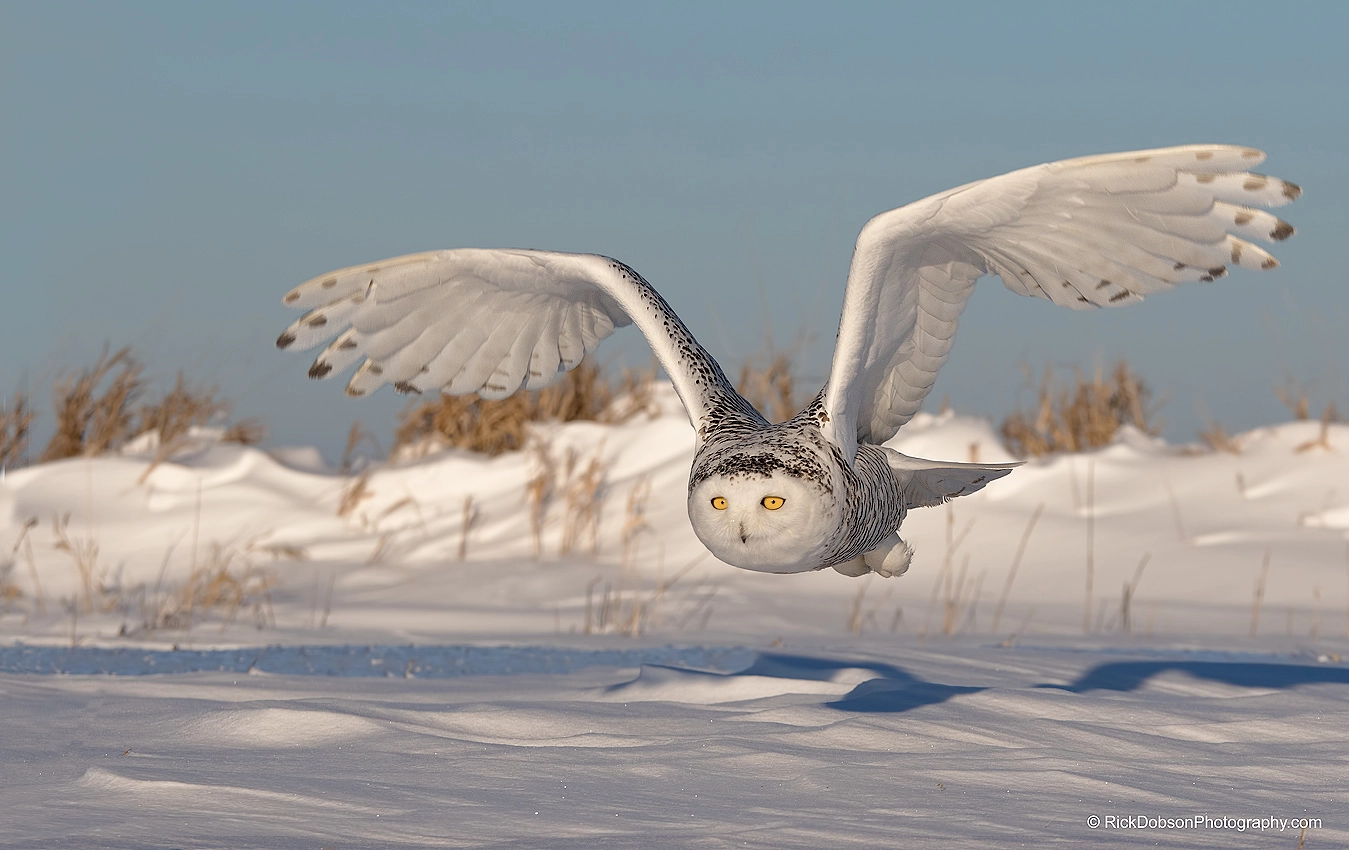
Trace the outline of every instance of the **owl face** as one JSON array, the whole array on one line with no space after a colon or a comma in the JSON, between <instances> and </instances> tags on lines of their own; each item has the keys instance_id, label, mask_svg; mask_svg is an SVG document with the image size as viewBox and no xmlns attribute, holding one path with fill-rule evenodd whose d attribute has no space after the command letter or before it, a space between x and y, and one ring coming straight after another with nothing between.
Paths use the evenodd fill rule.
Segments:
<instances>
[{"instance_id":1,"label":"owl face","mask_svg":"<svg viewBox=\"0 0 1349 850\"><path fill-rule=\"evenodd\" d=\"M829 541L843 520L836 500L830 497L817 485L779 470L765 475L750 474L718 475L704 479L689 494L688 511L695 533L707 548L723 562L748 570L775 573L790 573L814 570L821 566Z\"/></svg>"}]
</instances>

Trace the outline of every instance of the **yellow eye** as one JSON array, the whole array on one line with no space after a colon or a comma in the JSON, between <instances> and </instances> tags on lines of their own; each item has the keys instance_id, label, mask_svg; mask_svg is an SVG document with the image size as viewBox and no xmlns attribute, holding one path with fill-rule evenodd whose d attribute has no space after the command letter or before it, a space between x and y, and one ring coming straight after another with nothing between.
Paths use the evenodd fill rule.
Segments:
<instances>
[{"instance_id":1,"label":"yellow eye","mask_svg":"<svg viewBox=\"0 0 1349 850\"><path fill-rule=\"evenodd\" d=\"M713 498L711 501L712 506L718 511L722 511L726 510L728 506L728 502L726 498L718 496Z\"/></svg>"},{"instance_id":2,"label":"yellow eye","mask_svg":"<svg viewBox=\"0 0 1349 850\"><path fill-rule=\"evenodd\" d=\"M779 509L784 505L785 501L782 497L772 496L766 496L761 503L767 510L775 511Z\"/></svg>"}]
</instances>

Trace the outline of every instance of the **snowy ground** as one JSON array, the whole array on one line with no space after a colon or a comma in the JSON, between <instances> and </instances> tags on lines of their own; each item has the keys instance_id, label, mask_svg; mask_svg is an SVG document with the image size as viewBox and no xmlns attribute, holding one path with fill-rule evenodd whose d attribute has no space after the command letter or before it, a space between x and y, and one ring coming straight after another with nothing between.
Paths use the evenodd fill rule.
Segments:
<instances>
[{"instance_id":1,"label":"snowy ground","mask_svg":"<svg viewBox=\"0 0 1349 850\"><path fill-rule=\"evenodd\" d=\"M0 847L630 847L1017 846L1332 847L1349 845L1349 546L1349 427L1295 422L1238 436L1239 454L1167 445L1131 432L1100 452L1031 463L979 494L909 516L903 531L919 553L903 579L755 575L708 558L689 529L682 502L693 436L665 393L663 415L617 427L577 424L541 431L547 450L488 460L449 452L352 477L325 471L315 455L203 444L150 471L143 455L72 461L12 471L0 485L0 705ZM892 444L911 455L960 460L1006 460L987 422L953 416L919 418ZM212 605L200 589L245 592ZM1169 828L1137 817L1200 819Z\"/></svg>"}]
</instances>

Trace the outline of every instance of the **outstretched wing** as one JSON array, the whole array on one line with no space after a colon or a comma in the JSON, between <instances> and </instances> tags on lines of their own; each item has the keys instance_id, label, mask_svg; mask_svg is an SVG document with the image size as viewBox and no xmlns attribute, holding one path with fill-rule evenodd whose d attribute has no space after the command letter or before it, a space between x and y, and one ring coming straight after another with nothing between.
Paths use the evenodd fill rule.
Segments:
<instances>
[{"instance_id":1,"label":"outstretched wing","mask_svg":"<svg viewBox=\"0 0 1349 850\"><path fill-rule=\"evenodd\" d=\"M697 431L728 415L751 415L754 409L737 394L714 359L700 345L659 294L641 276L621 262L603 256L523 250L456 249L415 254L329 272L300 285L282 299L287 306L310 309L279 336L277 347L306 349L332 339L310 367L310 378L326 378L365 358L348 382L346 394L359 397L390 383L400 392L442 391L454 395L476 393L488 399L502 399L522 388L538 389L578 364L618 327L636 323L672 381Z\"/></svg>"},{"instance_id":2,"label":"outstretched wing","mask_svg":"<svg viewBox=\"0 0 1349 850\"><path fill-rule=\"evenodd\" d=\"M970 494L982 489L989 482L1005 476L1023 463L989 464L945 462L911 457L881 445L889 466L900 488L906 508L929 507L942 504L956 497Z\"/></svg>"},{"instance_id":3,"label":"outstretched wing","mask_svg":"<svg viewBox=\"0 0 1349 850\"><path fill-rule=\"evenodd\" d=\"M1225 274L1228 263L1255 269L1274 268L1278 261L1247 239L1283 240L1295 232L1289 224L1255 207L1276 207L1296 199L1302 191L1294 184L1246 171L1265 158L1259 150L1221 145L1197 145L1080 158L1040 165L969 184L876 216L864 226L856 245L848 280L838 339L825 396L826 434L851 457L857 442L882 443L917 412L948 355L960 315L978 277L998 275L1012 292L1043 298L1074 309L1123 305L1186 281L1212 280Z\"/></svg>"}]
</instances>

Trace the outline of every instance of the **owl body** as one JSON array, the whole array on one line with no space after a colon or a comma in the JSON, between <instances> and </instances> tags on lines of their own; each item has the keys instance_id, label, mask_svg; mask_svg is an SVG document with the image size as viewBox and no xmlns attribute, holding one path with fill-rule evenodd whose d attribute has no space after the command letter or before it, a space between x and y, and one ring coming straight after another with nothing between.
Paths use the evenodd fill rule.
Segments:
<instances>
[{"instance_id":1,"label":"owl body","mask_svg":"<svg viewBox=\"0 0 1349 850\"><path fill-rule=\"evenodd\" d=\"M821 431L822 407L819 397L811 406L785 423L771 424L745 416L728 416L706 435L694 457L688 488L688 511L693 529L705 546L722 561L749 570L776 573L806 572L854 562L895 534L907 511L897 480L882 450L862 444L851 465L837 448Z\"/></svg>"}]
</instances>

